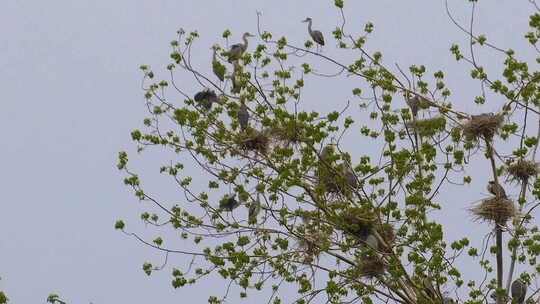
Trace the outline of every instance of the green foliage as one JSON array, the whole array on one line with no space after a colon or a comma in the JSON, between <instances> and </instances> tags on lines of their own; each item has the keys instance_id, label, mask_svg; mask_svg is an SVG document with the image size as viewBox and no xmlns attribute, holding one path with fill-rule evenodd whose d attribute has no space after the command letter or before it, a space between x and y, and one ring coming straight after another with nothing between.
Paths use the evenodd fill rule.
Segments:
<instances>
[{"instance_id":1,"label":"green foliage","mask_svg":"<svg viewBox=\"0 0 540 304\"><path fill-rule=\"evenodd\" d=\"M184 91L192 91L189 82L175 83L173 78L159 81L148 66L141 66L145 87L144 96L149 112L141 128L131 132L131 138L140 154L153 147L175 154L158 165L160 174L173 180L183 201L171 203L141 185L145 177L132 171L127 152L119 152L117 167L125 173L124 183L132 190L136 198L155 207L141 212L140 218L149 226L176 231L180 237L165 244L161 235L143 242L166 252L181 252L193 260L188 269L173 268L171 284L174 289L191 285L208 276L216 275L236 286L239 298L249 298L258 291L267 290L274 294L267 302L278 303L287 302L279 296L280 286L288 285L298 291L297 303L327 301L331 303L355 302L376 303L375 297L390 303L439 303L445 290L459 296L458 302L483 303L496 289L501 300L505 293L502 270L495 261L503 259L524 269L523 277L537 277L537 259L540 254L540 233L532 223L534 216L530 203L540 198L540 183L535 179L537 171L534 155L538 144L537 132L526 119L538 119L540 74L513 50L502 50L483 34L467 34L467 45L452 44L449 53L469 71L465 80L479 83L480 90L472 93L470 101L453 104L447 73L415 63L405 69L388 62L380 51L368 51L374 25L367 21L361 33L351 33L342 19L339 26L325 35L335 40L334 46L350 54L339 59L313 49L313 42L302 37L280 37L276 41L270 32L260 29L261 40L229 63L213 60L212 71L223 83L214 83L206 70L195 71L180 47L195 48L199 33L191 32L173 43L172 62L166 67L173 73L186 71L195 76L193 86L203 85L216 90L220 100L204 112ZM478 197L478 205L470 208L496 235L508 235L503 246L498 246L488 237L482 249L475 235L450 240L434 214L445 214L449 208L464 208L448 187L472 187L484 183L471 168L471 162L482 169L503 188L516 187L518 199L493 193L493 198ZM303 92L313 89L311 79L322 76L329 91L338 83L348 95L331 100L333 109L319 114L317 97ZM477 49L495 50L500 59L500 70L479 66L480 59L469 54ZM533 13L525 39L536 47L540 31L540 15ZM464 260L468 268L477 261L479 273L489 279L482 283L459 266ZM504 210L514 210L515 203L523 218L508 213L503 224L497 221ZM248 108L248 124L241 127L241 103ZM142 270L148 275L165 267L155 267L147 261ZM341 72L334 75L321 73L320 68L330 66ZM208 303L221 303L227 298L211 295ZM167 251L176 241L181 242L182 250ZM334 4L341 15L345 2L335 0ZM530 158L525 171L514 165ZM222 35L227 46L232 33L227 29ZM115 229L125 230L124 221L117 221ZM461 109L479 107L474 115ZM503 180L504 171L515 178ZM176 91L180 97L167 97ZM485 112L484 105L496 113Z\"/></svg>"}]
</instances>

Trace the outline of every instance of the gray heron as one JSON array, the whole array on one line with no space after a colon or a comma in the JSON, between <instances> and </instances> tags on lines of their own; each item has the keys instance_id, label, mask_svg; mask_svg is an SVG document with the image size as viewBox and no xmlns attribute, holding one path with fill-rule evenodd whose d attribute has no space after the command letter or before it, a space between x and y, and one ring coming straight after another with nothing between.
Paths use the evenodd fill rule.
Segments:
<instances>
[{"instance_id":1,"label":"gray heron","mask_svg":"<svg viewBox=\"0 0 540 304\"><path fill-rule=\"evenodd\" d=\"M311 37L318 45L323 46L325 45L324 37L321 31L312 29L312 19L309 17L302 21L303 22L307 22L308 24L308 31Z\"/></svg>"},{"instance_id":2,"label":"gray heron","mask_svg":"<svg viewBox=\"0 0 540 304\"><path fill-rule=\"evenodd\" d=\"M247 49L248 45L248 37L254 37L254 35L253 35L248 32L245 32L242 37L243 43L240 43L232 45L230 49L227 53L228 57L228 62L231 63L240 59L240 58Z\"/></svg>"},{"instance_id":3,"label":"gray heron","mask_svg":"<svg viewBox=\"0 0 540 304\"><path fill-rule=\"evenodd\" d=\"M513 303L522 304L524 303L526 295L527 289L527 287L524 281L520 279L517 279L512 283L511 288L511 293L513 301Z\"/></svg>"},{"instance_id":4,"label":"gray heron","mask_svg":"<svg viewBox=\"0 0 540 304\"><path fill-rule=\"evenodd\" d=\"M487 188L488 191L493 195L498 198L507 198L507 196L503 187L498 183L492 180L491 179L488 183Z\"/></svg>"},{"instance_id":5,"label":"gray heron","mask_svg":"<svg viewBox=\"0 0 540 304\"><path fill-rule=\"evenodd\" d=\"M237 118L239 122L241 130L244 131L247 129L249 122L250 115L249 114L248 109L244 102L242 102L239 109L237 114Z\"/></svg>"}]
</instances>

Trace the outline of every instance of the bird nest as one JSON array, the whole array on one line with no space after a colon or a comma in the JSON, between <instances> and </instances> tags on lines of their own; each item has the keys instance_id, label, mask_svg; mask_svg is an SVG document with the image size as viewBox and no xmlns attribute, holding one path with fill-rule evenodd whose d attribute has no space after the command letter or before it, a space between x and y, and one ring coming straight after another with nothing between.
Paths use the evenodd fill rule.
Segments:
<instances>
[{"instance_id":1,"label":"bird nest","mask_svg":"<svg viewBox=\"0 0 540 304\"><path fill-rule=\"evenodd\" d=\"M384 261L378 256L375 255L363 257L359 265L359 272L362 277L366 277L371 278L384 274L386 269L386 265Z\"/></svg>"},{"instance_id":2,"label":"bird nest","mask_svg":"<svg viewBox=\"0 0 540 304\"><path fill-rule=\"evenodd\" d=\"M314 258L318 258L321 252L321 247L323 247L325 242L328 242L327 237L325 234L319 231L310 231L308 234L306 231L306 234L298 239L298 247L300 250L300 255L305 263L309 263L313 262Z\"/></svg>"},{"instance_id":3,"label":"bird nest","mask_svg":"<svg viewBox=\"0 0 540 304\"><path fill-rule=\"evenodd\" d=\"M358 182L351 169L347 169L347 165L343 163L333 166L329 166L325 164L321 164L318 169L318 181L319 185L323 187L325 192L332 194L338 194L348 196L352 190L358 187Z\"/></svg>"},{"instance_id":4,"label":"bird nest","mask_svg":"<svg viewBox=\"0 0 540 304\"><path fill-rule=\"evenodd\" d=\"M253 129L249 129L245 132L240 134L240 138L239 142L241 147L246 150L258 152L265 155L268 151L270 140L267 132L255 130Z\"/></svg>"},{"instance_id":5,"label":"bird nest","mask_svg":"<svg viewBox=\"0 0 540 304\"><path fill-rule=\"evenodd\" d=\"M486 113L478 115L472 115L470 119L465 122L462 126L463 132L467 139L474 140L480 138L491 139L497 133L503 122L503 115L490 113Z\"/></svg>"},{"instance_id":6,"label":"bird nest","mask_svg":"<svg viewBox=\"0 0 540 304\"><path fill-rule=\"evenodd\" d=\"M277 141L282 142L287 144L291 143L296 144L300 142L302 137L300 129L298 126L290 125L292 126L275 126L270 129L270 133L273 138Z\"/></svg>"},{"instance_id":7,"label":"bird nest","mask_svg":"<svg viewBox=\"0 0 540 304\"><path fill-rule=\"evenodd\" d=\"M523 181L527 180L531 177L536 176L539 168L537 163L527 160L521 159L509 165L506 170L508 175L509 176L514 179Z\"/></svg>"},{"instance_id":8,"label":"bird nest","mask_svg":"<svg viewBox=\"0 0 540 304\"><path fill-rule=\"evenodd\" d=\"M357 208L348 210L344 213L342 218L343 222L343 230L359 238L363 239L367 237L371 232L373 225L374 218L372 214L364 210Z\"/></svg>"},{"instance_id":9,"label":"bird nest","mask_svg":"<svg viewBox=\"0 0 540 304\"><path fill-rule=\"evenodd\" d=\"M513 202L507 198L501 197L491 197L483 200L478 204L470 209L477 219L475 220L493 222L499 224L505 224L508 220L516 215L516 209Z\"/></svg>"},{"instance_id":10,"label":"bird nest","mask_svg":"<svg viewBox=\"0 0 540 304\"><path fill-rule=\"evenodd\" d=\"M377 227L377 231L381 237L388 246L388 247L384 246L380 246L383 244L379 244L379 248L383 250L382 251L386 252L390 252L394 243L395 239L395 234L393 226L385 223Z\"/></svg>"}]
</instances>

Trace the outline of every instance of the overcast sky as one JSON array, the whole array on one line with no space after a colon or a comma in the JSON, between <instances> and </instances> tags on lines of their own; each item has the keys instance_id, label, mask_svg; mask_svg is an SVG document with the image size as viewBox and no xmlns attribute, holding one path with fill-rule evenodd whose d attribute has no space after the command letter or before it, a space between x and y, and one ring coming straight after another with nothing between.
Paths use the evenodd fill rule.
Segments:
<instances>
[{"instance_id":1,"label":"overcast sky","mask_svg":"<svg viewBox=\"0 0 540 304\"><path fill-rule=\"evenodd\" d=\"M141 207L122 183L122 177L115 168L117 152L121 150L134 151L129 136L131 129L140 127L145 114L138 65L149 64L156 70L163 70L168 61L169 44L178 28L197 29L201 34L199 59L209 59L209 48L227 27L235 34L232 40L238 40L242 31L256 32L256 11L262 11L264 27L277 34L288 34L291 40L303 43L307 34L305 25L299 22L308 16L314 18L314 27L323 31L328 37L340 20L331 0L262 1L108 0L46 1L4 0L0 2L0 135L2 139L0 175L1 192L0 213L0 290L5 290L14 303L43 303L49 292L57 292L71 303L176 303L189 299L195 303L206 303L208 289L221 281L207 281L188 289L171 289L169 271L148 278L140 269L145 260L160 261L160 256L113 229L114 220L121 217L128 220L130 228L144 230L144 226L136 224ZM465 38L446 16L443 1L350 0L345 3L349 22L359 33L367 21L374 21L376 30L368 48L382 51L389 65L424 64L433 70L448 70L449 84L454 90L454 101L457 108L471 111L471 97L478 93L478 85L469 81L467 69L453 60L448 50L451 43ZM480 1L477 20L480 29L488 34L488 38L504 48L523 49L522 37L531 7L526 0ZM447 217L449 237L457 237L479 226L462 220L468 203L484 192L483 185L475 184L448 198L455 206ZM469 13L468 1L450 1L460 20L465 21ZM332 91L319 86L308 88L313 97ZM141 168L158 168L149 159ZM486 173L478 171L473 175L484 178ZM491 68L488 56L482 63ZM501 103L495 103L488 110L497 109Z\"/></svg>"}]
</instances>

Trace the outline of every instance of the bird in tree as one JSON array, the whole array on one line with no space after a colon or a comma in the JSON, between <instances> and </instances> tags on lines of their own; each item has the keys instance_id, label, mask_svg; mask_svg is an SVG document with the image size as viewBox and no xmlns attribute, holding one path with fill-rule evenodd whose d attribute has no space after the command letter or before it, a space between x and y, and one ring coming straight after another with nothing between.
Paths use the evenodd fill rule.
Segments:
<instances>
[{"instance_id":1,"label":"bird in tree","mask_svg":"<svg viewBox=\"0 0 540 304\"><path fill-rule=\"evenodd\" d=\"M488 182L487 189L490 193L498 198L507 198L507 196L504 189L500 184L495 182L495 181L492 180Z\"/></svg>"},{"instance_id":2,"label":"bird in tree","mask_svg":"<svg viewBox=\"0 0 540 304\"><path fill-rule=\"evenodd\" d=\"M212 48L213 52L212 63L212 68L214 73L218 78L220 81L224 81L226 71L226 67L217 59L217 50L219 49L219 45L215 44Z\"/></svg>"},{"instance_id":3,"label":"bird in tree","mask_svg":"<svg viewBox=\"0 0 540 304\"><path fill-rule=\"evenodd\" d=\"M512 283L511 287L511 291L512 299L513 299L512 303L523 304L525 300L527 289L527 287L525 283L521 279L517 279Z\"/></svg>"},{"instance_id":4,"label":"bird in tree","mask_svg":"<svg viewBox=\"0 0 540 304\"><path fill-rule=\"evenodd\" d=\"M235 197L235 195L226 195L220 200L219 204L219 208L222 210L228 211L228 212L232 211L240 205L240 203Z\"/></svg>"},{"instance_id":5,"label":"bird in tree","mask_svg":"<svg viewBox=\"0 0 540 304\"><path fill-rule=\"evenodd\" d=\"M358 187L358 181L350 165L346 163L345 162L342 166L342 170L343 178L344 176L346 182L350 187L354 189Z\"/></svg>"},{"instance_id":6,"label":"bird in tree","mask_svg":"<svg viewBox=\"0 0 540 304\"><path fill-rule=\"evenodd\" d=\"M240 79L239 81L239 79L242 72L242 67L238 61L234 61L233 64L234 70L233 68L233 73L231 76L232 84L232 88L231 92L236 94L240 93L241 89Z\"/></svg>"},{"instance_id":7,"label":"bird in tree","mask_svg":"<svg viewBox=\"0 0 540 304\"><path fill-rule=\"evenodd\" d=\"M373 234L369 234L364 241L365 245L366 245L370 248L376 251L379 249L379 244L377 239Z\"/></svg>"},{"instance_id":8,"label":"bird in tree","mask_svg":"<svg viewBox=\"0 0 540 304\"><path fill-rule=\"evenodd\" d=\"M249 124L249 120L250 116L248 110L248 109L244 102L242 102L238 111L237 118L239 122L241 130L244 131L246 130Z\"/></svg>"},{"instance_id":9,"label":"bird in tree","mask_svg":"<svg viewBox=\"0 0 540 304\"><path fill-rule=\"evenodd\" d=\"M318 45L323 46L325 45L324 38L324 37L321 31L317 30L312 30L312 19L309 17L302 21L303 22L308 22L308 31L311 37Z\"/></svg>"},{"instance_id":10,"label":"bird in tree","mask_svg":"<svg viewBox=\"0 0 540 304\"><path fill-rule=\"evenodd\" d=\"M214 91L212 90L207 89L200 91L194 95L194 100L199 104L206 110L210 110L212 106L213 103L219 103L219 101L218 97Z\"/></svg>"},{"instance_id":11,"label":"bird in tree","mask_svg":"<svg viewBox=\"0 0 540 304\"><path fill-rule=\"evenodd\" d=\"M331 162L330 157L331 156L334 154L334 145L332 144L327 144L323 149L320 156L321 160L321 161L329 163Z\"/></svg>"},{"instance_id":12,"label":"bird in tree","mask_svg":"<svg viewBox=\"0 0 540 304\"><path fill-rule=\"evenodd\" d=\"M257 194L257 199L254 201L250 203L248 211L248 222L251 224L255 224L257 221L257 216L260 212L261 208L261 202L260 204L259 194Z\"/></svg>"},{"instance_id":13,"label":"bird in tree","mask_svg":"<svg viewBox=\"0 0 540 304\"><path fill-rule=\"evenodd\" d=\"M247 49L248 45L248 37L253 37L255 36L247 32L245 33L244 33L242 37L243 43L240 43L232 45L230 49L226 54L228 57L228 62L231 63L240 59L243 54Z\"/></svg>"}]
</instances>

